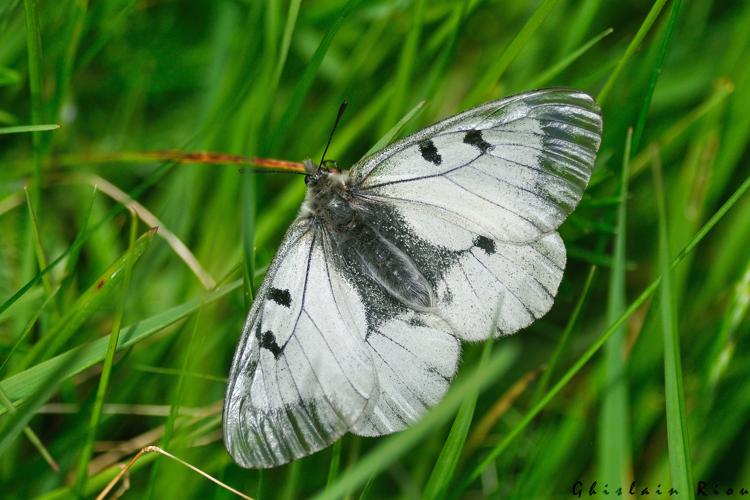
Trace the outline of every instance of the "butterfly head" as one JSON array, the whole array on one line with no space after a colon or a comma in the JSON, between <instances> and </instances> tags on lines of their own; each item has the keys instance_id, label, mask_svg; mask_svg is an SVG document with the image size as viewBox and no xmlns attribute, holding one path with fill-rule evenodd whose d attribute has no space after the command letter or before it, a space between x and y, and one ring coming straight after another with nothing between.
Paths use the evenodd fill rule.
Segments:
<instances>
[{"instance_id":1,"label":"butterfly head","mask_svg":"<svg viewBox=\"0 0 750 500\"><path fill-rule=\"evenodd\" d=\"M338 218L342 218L341 210L348 208L350 197L348 191L349 172L337 169L334 161L326 161L319 165L308 159L304 161L305 167L305 183L308 187L302 210L303 214L320 216L326 214Z\"/></svg>"},{"instance_id":2,"label":"butterfly head","mask_svg":"<svg viewBox=\"0 0 750 500\"><path fill-rule=\"evenodd\" d=\"M307 159L303 162L305 170L305 182L309 188L318 189L330 184L343 184L347 175L339 169L336 160L325 160L320 164L316 164L311 159Z\"/></svg>"}]
</instances>

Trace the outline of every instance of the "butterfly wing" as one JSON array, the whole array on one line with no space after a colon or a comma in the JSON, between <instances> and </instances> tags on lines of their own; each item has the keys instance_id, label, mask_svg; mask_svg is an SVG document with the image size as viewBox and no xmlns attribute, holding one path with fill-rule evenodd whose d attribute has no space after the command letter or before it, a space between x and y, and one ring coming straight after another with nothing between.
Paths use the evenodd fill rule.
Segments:
<instances>
[{"instance_id":1,"label":"butterfly wing","mask_svg":"<svg viewBox=\"0 0 750 500\"><path fill-rule=\"evenodd\" d=\"M253 304L233 360L224 406L224 438L228 450L239 465L252 468L264 468L280 465L326 447L354 426L363 414L369 412L377 395L377 377L364 339L366 334L365 310L355 290L333 265L329 239L314 223L298 220L289 230Z\"/></svg>"},{"instance_id":2,"label":"butterfly wing","mask_svg":"<svg viewBox=\"0 0 750 500\"><path fill-rule=\"evenodd\" d=\"M354 185L367 196L388 200L396 205L418 235L437 244L458 249L466 246L460 235L434 230L448 223L503 242L526 243L538 240L541 236L555 230L577 205L589 180L601 136L601 118L597 103L589 96L578 91L553 89L532 92L489 103L440 122L394 144L354 165L351 170Z\"/></svg>"},{"instance_id":3,"label":"butterfly wing","mask_svg":"<svg viewBox=\"0 0 750 500\"><path fill-rule=\"evenodd\" d=\"M548 311L553 302L565 263L565 248L555 230L577 205L589 180L600 141L602 123L598 106L590 96L574 90L552 89L532 92L489 103L438 123L398 142L353 166L350 174L358 197L393 208L408 230L428 245L443 249L452 256L431 264L440 268L435 283L438 298L437 311L463 340L485 339L494 324L496 304L501 303L496 333L509 334L525 327Z\"/></svg>"},{"instance_id":4,"label":"butterfly wing","mask_svg":"<svg viewBox=\"0 0 750 500\"><path fill-rule=\"evenodd\" d=\"M367 341L378 377L378 396L371 410L363 414L350 431L358 435L373 436L388 434L402 429L419 420L426 411L440 401L448 388L457 368L460 351L460 343L446 322L434 315L411 311L400 314L369 333Z\"/></svg>"},{"instance_id":5,"label":"butterfly wing","mask_svg":"<svg viewBox=\"0 0 750 500\"><path fill-rule=\"evenodd\" d=\"M513 244L487 239L465 250L452 266L448 267L438 286L438 310L442 317L453 326L455 331L463 340L474 341L486 339L494 330L497 335L512 334L526 327L547 313L553 304L566 262L565 247L558 233L552 231L537 241L523 245ZM499 311L495 310L499 303Z\"/></svg>"}]
</instances>

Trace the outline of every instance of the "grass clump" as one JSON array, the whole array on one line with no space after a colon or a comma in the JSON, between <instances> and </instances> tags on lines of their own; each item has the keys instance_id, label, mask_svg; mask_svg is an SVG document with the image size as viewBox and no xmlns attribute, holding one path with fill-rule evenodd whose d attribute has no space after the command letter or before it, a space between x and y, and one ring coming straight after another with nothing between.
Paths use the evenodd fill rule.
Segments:
<instances>
[{"instance_id":1,"label":"grass clump","mask_svg":"<svg viewBox=\"0 0 750 500\"><path fill-rule=\"evenodd\" d=\"M21 498L95 497L140 449L155 444L168 453L144 453L129 470L128 496L159 498L173 496L176 484L183 499L232 495L185 463L250 496L293 498L494 496L516 498L567 496L577 485L658 489L750 488L748 298L750 219L748 160L750 92L750 5L740 2L654 0L650 2L393 1L141 2L122 0L43 2L23 0L0 7L0 400L0 483L4 495ZM379 440L345 436L338 445L273 471L246 471L233 464L221 443L221 406L229 364L254 291L305 191L300 177L238 174L236 166L187 163L168 153L206 151L297 160L320 157L335 111L345 98L350 105L327 156L349 166L381 139L390 140L472 105L542 85L578 87L601 99L605 133L594 176L579 208L561 228L570 259L553 311L523 333L491 344L465 346L460 374L443 402L413 429ZM127 206L139 217L134 240ZM659 183L642 173L657 167ZM155 220L161 231L147 232Z\"/></svg>"}]
</instances>

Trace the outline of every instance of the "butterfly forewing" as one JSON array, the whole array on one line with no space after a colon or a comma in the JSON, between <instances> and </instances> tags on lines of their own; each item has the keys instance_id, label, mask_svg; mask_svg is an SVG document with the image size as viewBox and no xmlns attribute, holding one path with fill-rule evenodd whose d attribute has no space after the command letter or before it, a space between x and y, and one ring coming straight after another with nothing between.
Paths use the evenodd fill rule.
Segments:
<instances>
[{"instance_id":1,"label":"butterfly forewing","mask_svg":"<svg viewBox=\"0 0 750 500\"><path fill-rule=\"evenodd\" d=\"M436 224L447 224L469 228L474 232L499 241L521 243L535 241L544 234L555 230L576 206L590 177L601 134L601 119L596 103L585 93L563 90L548 90L524 94L484 105L443 121L407 138L360 162L352 168L353 182L365 196L382 199L397 206L416 234L436 244L460 249L466 247L466 241L452 239L435 230Z\"/></svg>"},{"instance_id":2,"label":"butterfly forewing","mask_svg":"<svg viewBox=\"0 0 750 500\"><path fill-rule=\"evenodd\" d=\"M276 466L326 447L347 431L375 401L377 380L369 353L364 342L366 330L364 306L348 283L333 266L324 234L312 224L298 222L289 231L250 312L231 370L224 411L224 435L228 449L239 465L256 468Z\"/></svg>"}]
</instances>

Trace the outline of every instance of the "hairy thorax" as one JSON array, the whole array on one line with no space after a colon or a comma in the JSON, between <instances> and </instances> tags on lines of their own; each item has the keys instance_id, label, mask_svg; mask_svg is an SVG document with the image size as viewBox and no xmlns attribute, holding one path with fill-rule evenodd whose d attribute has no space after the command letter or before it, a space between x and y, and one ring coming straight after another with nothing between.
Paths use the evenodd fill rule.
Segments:
<instances>
[{"instance_id":1,"label":"hairy thorax","mask_svg":"<svg viewBox=\"0 0 750 500\"><path fill-rule=\"evenodd\" d=\"M335 251L340 257L356 259L366 273L392 296L409 307L419 310L430 309L434 304L432 287L408 254L387 238L371 224L369 215L379 208L377 204L365 200L352 191L349 184L349 171L331 171L324 169L318 169L306 178L307 188L306 198L302 206L301 216L311 219L322 225L330 235L336 247Z\"/></svg>"}]
</instances>

